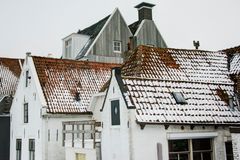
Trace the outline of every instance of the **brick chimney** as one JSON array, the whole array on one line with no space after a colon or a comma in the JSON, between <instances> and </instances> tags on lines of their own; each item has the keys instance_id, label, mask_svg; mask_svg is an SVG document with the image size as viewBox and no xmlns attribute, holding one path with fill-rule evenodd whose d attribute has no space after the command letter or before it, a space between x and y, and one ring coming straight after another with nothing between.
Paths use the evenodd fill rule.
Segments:
<instances>
[{"instance_id":1,"label":"brick chimney","mask_svg":"<svg viewBox=\"0 0 240 160\"><path fill-rule=\"evenodd\" d=\"M143 2L139 4L134 7L138 9L139 22L140 21L141 21L145 19L152 20L152 7L156 6L153 4L148 3L144 2Z\"/></svg>"}]
</instances>

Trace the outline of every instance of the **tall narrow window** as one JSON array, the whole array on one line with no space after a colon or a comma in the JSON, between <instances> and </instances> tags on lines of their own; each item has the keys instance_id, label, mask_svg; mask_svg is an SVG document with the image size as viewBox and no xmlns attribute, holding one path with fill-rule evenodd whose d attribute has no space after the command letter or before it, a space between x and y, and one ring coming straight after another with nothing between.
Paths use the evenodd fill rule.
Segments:
<instances>
[{"instance_id":1,"label":"tall narrow window","mask_svg":"<svg viewBox=\"0 0 240 160\"><path fill-rule=\"evenodd\" d=\"M24 103L24 123L28 123L28 103Z\"/></svg>"},{"instance_id":2,"label":"tall narrow window","mask_svg":"<svg viewBox=\"0 0 240 160\"><path fill-rule=\"evenodd\" d=\"M72 39L68 39L70 40L65 41L65 54L67 58L71 58L72 42Z\"/></svg>"},{"instance_id":3,"label":"tall narrow window","mask_svg":"<svg viewBox=\"0 0 240 160\"><path fill-rule=\"evenodd\" d=\"M16 160L21 160L21 153L22 143L21 139L16 139Z\"/></svg>"},{"instance_id":4,"label":"tall narrow window","mask_svg":"<svg viewBox=\"0 0 240 160\"><path fill-rule=\"evenodd\" d=\"M35 160L35 140L33 139L29 139L29 160Z\"/></svg>"},{"instance_id":5,"label":"tall narrow window","mask_svg":"<svg viewBox=\"0 0 240 160\"><path fill-rule=\"evenodd\" d=\"M233 153L232 142L230 141L226 142L225 141L226 155L226 160L234 160Z\"/></svg>"},{"instance_id":6,"label":"tall narrow window","mask_svg":"<svg viewBox=\"0 0 240 160\"><path fill-rule=\"evenodd\" d=\"M119 100L115 100L111 101L111 115L112 125L120 125L120 111L119 104Z\"/></svg>"},{"instance_id":7,"label":"tall narrow window","mask_svg":"<svg viewBox=\"0 0 240 160\"><path fill-rule=\"evenodd\" d=\"M120 53L122 51L121 46L121 41L113 41L113 51L115 52L119 52Z\"/></svg>"},{"instance_id":8,"label":"tall narrow window","mask_svg":"<svg viewBox=\"0 0 240 160\"><path fill-rule=\"evenodd\" d=\"M29 77L29 71L27 69L26 74L26 82L25 86L28 87Z\"/></svg>"}]
</instances>

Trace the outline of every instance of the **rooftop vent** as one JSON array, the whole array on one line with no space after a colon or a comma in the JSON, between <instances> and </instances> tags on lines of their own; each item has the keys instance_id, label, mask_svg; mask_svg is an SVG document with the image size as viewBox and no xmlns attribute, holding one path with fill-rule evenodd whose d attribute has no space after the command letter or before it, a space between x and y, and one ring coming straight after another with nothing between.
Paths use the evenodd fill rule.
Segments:
<instances>
[{"instance_id":1,"label":"rooftop vent","mask_svg":"<svg viewBox=\"0 0 240 160\"><path fill-rule=\"evenodd\" d=\"M198 49L200 45L200 42L199 41L195 41L194 39L193 44L196 49Z\"/></svg>"},{"instance_id":2,"label":"rooftop vent","mask_svg":"<svg viewBox=\"0 0 240 160\"><path fill-rule=\"evenodd\" d=\"M75 94L75 99L76 101L80 101L80 94L81 93L77 92Z\"/></svg>"},{"instance_id":3,"label":"rooftop vent","mask_svg":"<svg viewBox=\"0 0 240 160\"><path fill-rule=\"evenodd\" d=\"M180 92L174 92L172 93L174 98L175 99L177 104L187 104L187 103L182 93Z\"/></svg>"},{"instance_id":4,"label":"rooftop vent","mask_svg":"<svg viewBox=\"0 0 240 160\"><path fill-rule=\"evenodd\" d=\"M148 3L144 2L143 2L139 4L134 7L138 9L139 22L140 21L141 21L145 19L152 20L152 7L156 6L153 4Z\"/></svg>"}]
</instances>

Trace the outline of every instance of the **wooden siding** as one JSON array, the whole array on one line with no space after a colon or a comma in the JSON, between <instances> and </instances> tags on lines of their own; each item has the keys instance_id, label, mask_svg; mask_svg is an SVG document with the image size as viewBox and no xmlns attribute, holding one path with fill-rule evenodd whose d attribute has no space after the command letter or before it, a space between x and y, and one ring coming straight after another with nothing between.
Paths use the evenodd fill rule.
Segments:
<instances>
[{"instance_id":1,"label":"wooden siding","mask_svg":"<svg viewBox=\"0 0 240 160\"><path fill-rule=\"evenodd\" d=\"M121 63L122 61L122 54L120 53L114 53L113 50L113 41L116 40L121 41L122 45L122 53L128 50L127 45L129 38L132 35L128 27L120 13L117 9L113 14L110 20L104 29L104 30L98 38L96 42L91 50L88 55L88 59L91 61L109 62L114 63Z\"/></svg>"},{"instance_id":2,"label":"wooden siding","mask_svg":"<svg viewBox=\"0 0 240 160\"><path fill-rule=\"evenodd\" d=\"M155 21L149 20L143 20L142 23L144 24L140 24L140 28L141 27L135 34L135 35L137 38L137 46L140 45L154 45L156 47L163 48L167 48L167 46L165 42L157 28L154 22Z\"/></svg>"}]
</instances>

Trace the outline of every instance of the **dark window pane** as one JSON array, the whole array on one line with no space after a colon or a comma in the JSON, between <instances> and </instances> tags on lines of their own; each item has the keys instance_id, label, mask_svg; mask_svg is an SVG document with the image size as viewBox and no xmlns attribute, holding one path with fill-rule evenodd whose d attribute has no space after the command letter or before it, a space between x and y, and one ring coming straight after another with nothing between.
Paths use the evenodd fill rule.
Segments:
<instances>
[{"instance_id":1,"label":"dark window pane","mask_svg":"<svg viewBox=\"0 0 240 160\"><path fill-rule=\"evenodd\" d=\"M179 155L180 159L181 160L189 160L189 155L187 154L181 154Z\"/></svg>"},{"instance_id":2,"label":"dark window pane","mask_svg":"<svg viewBox=\"0 0 240 160\"><path fill-rule=\"evenodd\" d=\"M233 160L233 155L232 142L226 142L225 144L226 152L227 160Z\"/></svg>"},{"instance_id":3,"label":"dark window pane","mask_svg":"<svg viewBox=\"0 0 240 160\"><path fill-rule=\"evenodd\" d=\"M112 121L112 125L120 125L120 111L119 104L119 100L113 100L115 101L111 101L111 113Z\"/></svg>"},{"instance_id":4,"label":"dark window pane","mask_svg":"<svg viewBox=\"0 0 240 160\"><path fill-rule=\"evenodd\" d=\"M169 151L172 152L186 151L190 150L188 148L188 140L170 140L169 143Z\"/></svg>"},{"instance_id":5,"label":"dark window pane","mask_svg":"<svg viewBox=\"0 0 240 160\"><path fill-rule=\"evenodd\" d=\"M203 160L211 160L212 158L211 154L212 156L212 153L210 152L203 152L202 154Z\"/></svg>"},{"instance_id":6,"label":"dark window pane","mask_svg":"<svg viewBox=\"0 0 240 160\"><path fill-rule=\"evenodd\" d=\"M169 156L169 160L178 160L178 155L176 154L170 154Z\"/></svg>"},{"instance_id":7,"label":"dark window pane","mask_svg":"<svg viewBox=\"0 0 240 160\"><path fill-rule=\"evenodd\" d=\"M195 153L193 153L193 159L196 160L201 160L201 153L199 152Z\"/></svg>"},{"instance_id":8,"label":"dark window pane","mask_svg":"<svg viewBox=\"0 0 240 160\"><path fill-rule=\"evenodd\" d=\"M211 139L193 139L192 142L193 147L193 151L200 150L211 150Z\"/></svg>"}]
</instances>

